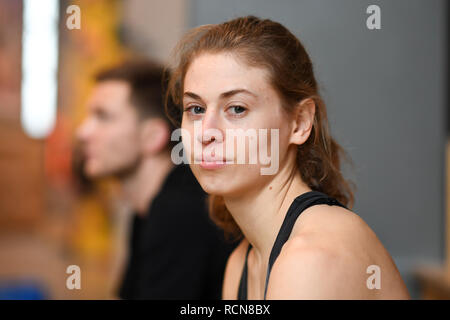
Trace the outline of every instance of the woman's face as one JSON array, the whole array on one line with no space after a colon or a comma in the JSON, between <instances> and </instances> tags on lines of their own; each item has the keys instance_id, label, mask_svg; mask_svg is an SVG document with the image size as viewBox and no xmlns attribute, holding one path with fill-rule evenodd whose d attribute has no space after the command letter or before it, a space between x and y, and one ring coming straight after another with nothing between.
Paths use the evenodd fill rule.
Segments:
<instances>
[{"instance_id":1,"label":"woman's face","mask_svg":"<svg viewBox=\"0 0 450 320\"><path fill-rule=\"evenodd\" d=\"M250 191L254 191L267 185L281 169L286 160L292 128L292 122L281 105L281 101L278 95L268 82L268 74L265 69L250 67L230 54L222 53L204 53L195 58L188 69L184 81L182 131L183 145L192 170L204 190L210 194L226 196L238 196Z\"/></svg>"}]
</instances>

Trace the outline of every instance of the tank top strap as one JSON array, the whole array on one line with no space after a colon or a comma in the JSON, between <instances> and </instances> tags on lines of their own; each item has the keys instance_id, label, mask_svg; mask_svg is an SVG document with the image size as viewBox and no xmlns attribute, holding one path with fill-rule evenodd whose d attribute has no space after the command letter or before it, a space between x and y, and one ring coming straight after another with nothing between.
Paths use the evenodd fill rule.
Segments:
<instances>
[{"instance_id":1,"label":"tank top strap","mask_svg":"<svg viewBox=\"0 0 450 320\"><path fill-rule=\"evenodd\" d=\"M249 243L246 254L245 259L243 270L241 276L238 293L238 300L247 300L247 281L248 277L247 273L248 267L248 257L251 247L252 247L250 243Z\"/></svg>"},{"instance_id":2,"label":"tank top strap","mask_svg":"<svg viewBox=\"0 0 450 320\"><path fill-rule=\"evenodd\" d=\"M280 252L284 244L289 238L296 220L304 210L314 205L324 204L331 205L337 205L345 208L347 207L335 199L323 193L316 191L311 191L304 193L294 199L288 210L278 233L270 254L266 276L264 296L264 301L266 298L268 281L272 267ZM249 252L252 247L250 243L249 244L247 250L243 269L240 280L238 291L238 300L247 300L248 259Z\"/></svg>"},{"instance_id":3,"label":"tank top strap","mask_svg":"<svg viewBox=\"0 0 450 320\"><path fill-rule=\"evenodd\" d=\"M284 243L288 240L296 220L304 210L314 205L325 204L332 206L333 205L337 205L346 208L346 206L342 204L337 200L321 192L315 191L310 191L305 193L304 193L297 197L290 206L278 233L270 254L268 267L266 275L264 297L264 301L266 298L268 282L272 266L280 253Z\"/></svg>"}]
</instances>

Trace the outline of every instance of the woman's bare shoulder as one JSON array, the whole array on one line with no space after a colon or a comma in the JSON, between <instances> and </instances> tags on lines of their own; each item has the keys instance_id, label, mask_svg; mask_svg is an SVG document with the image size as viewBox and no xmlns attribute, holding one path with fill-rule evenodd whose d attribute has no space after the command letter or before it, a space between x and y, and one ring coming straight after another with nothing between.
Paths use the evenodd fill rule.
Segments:
<instances>
[{"instance_id":1,"label":"woman's bare shoulder","mask_svg":"<svg viewBox=\"0 0 450 320\"><path fill-rule=\"evenodd\" d=\"M284 246L273 267L268 290L268 298L296 299L408 299L409 295L394 262L389 254L375 234L362 218L351 211L338 206L318 205L309 208L298 218L290 237ZM378 274L380 281L379 289L376 280Z\"/></svg>"},{"instance_id":2,"label":"woman's bare shoulder","mask_svg":"<svg viewBox=\"0 0 450 320\"><path fill-rule=\"evenodd\" d=\"M225 270L223 286L222 293L222 299L227 300L236 300L237 296L240 279L244 264L246 251L248 247L248 241L244 238L231 253L228 259Z\"/></svg>"}]
</instances>

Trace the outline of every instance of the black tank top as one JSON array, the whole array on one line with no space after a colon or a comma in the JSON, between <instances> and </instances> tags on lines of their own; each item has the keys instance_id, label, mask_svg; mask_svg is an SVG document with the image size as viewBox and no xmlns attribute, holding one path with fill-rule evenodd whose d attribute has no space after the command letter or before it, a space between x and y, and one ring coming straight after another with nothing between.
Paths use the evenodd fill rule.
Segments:
<instances>
[{"instance_id":1,"label":"black tank top","mask_svg":"<svg viewBox=\"0 0 450 320\"><path fill-rule=\"evenodd\" d=\"M314 205L324 204L333 205L337 205L346 208L345 206L335 199L323 193L316 191L311 191L304 193L297 197L290 206L278 233L270 254L268 268L266 276L264 296L264 300L266 299L267 287L271 269L283 246L289 237L296 220L305 209ZM240 281L238 292L238 300L247 300L247 261L249 252L251 248L251 244L249 244L247 251L243 270Z\"/></svg>"}]
</instances>

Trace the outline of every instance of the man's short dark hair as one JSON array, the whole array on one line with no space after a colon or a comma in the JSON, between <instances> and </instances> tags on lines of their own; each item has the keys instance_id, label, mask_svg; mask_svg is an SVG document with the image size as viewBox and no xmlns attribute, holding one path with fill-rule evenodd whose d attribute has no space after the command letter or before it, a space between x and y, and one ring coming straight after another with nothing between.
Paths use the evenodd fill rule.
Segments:
<instances>
[{"instance_id":1,"label":"man's short dark hair","mask_svg":"<svg viewBox=\"0 0 450 320\"><path fill-rule=\"evenodd\" d=\"M113 80L123 81L129 84L130 88L130 94L129 98L131 103L136 110L140 119L155 117L164 119L167 123L171 132L174 128L172 123L166 115L164 104L164 93L165 87L163 79L164 73L164 67L151 61L143 60L127 61L108 69L106 69L98 73L95 78L97 82Z\"/></svg>"},{"instance_id":2,"label":"man's short dark hair","mask_svg":"<svg viewBox=\"0 0 450 320\"><path fill-rule=\"evenodd\" d=\"M169 131L169 136L176 128L173 122L167 116L165 110L165 103L164 99L165 91L165 72L164 67L152 61L139 59L141 60L126 61L111 68L106 69L98 73L95 78L97 83L112 80L123 81L129 84L130 88L129 100L132 106L136 109L139 119L158 118L162 119L167 123ZM170 150L178 143L169 139L167 146ZM168 100L168 105L172 102Z\"/></svg>"}]
</instances>

